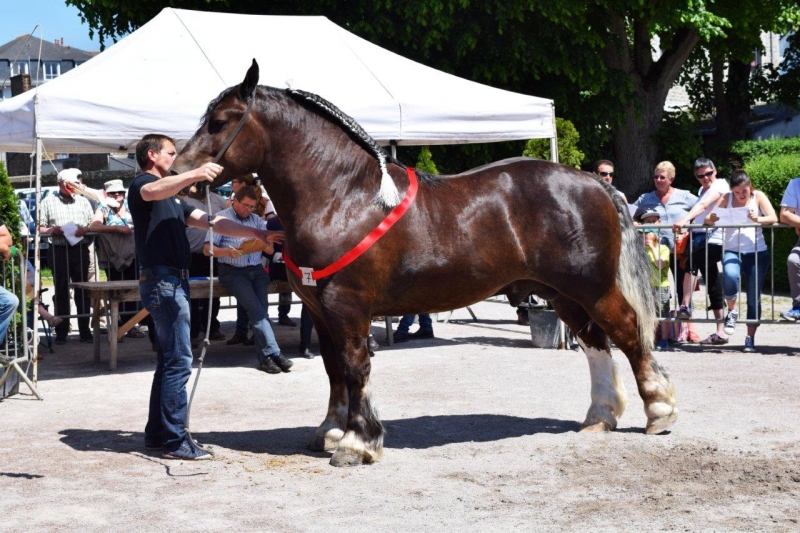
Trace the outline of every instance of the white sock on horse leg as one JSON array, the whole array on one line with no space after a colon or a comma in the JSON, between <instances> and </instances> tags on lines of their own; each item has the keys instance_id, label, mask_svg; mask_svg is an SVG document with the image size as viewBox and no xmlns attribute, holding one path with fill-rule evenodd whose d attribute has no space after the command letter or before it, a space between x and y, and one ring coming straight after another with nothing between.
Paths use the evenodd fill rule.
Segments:
<instances>
[{"instance_id":1,"label":"white sock on horse leg","mask_svg":"<svg viewBox=\"0 0 800 533\"><path fill-rule=\"evenodd\" d=\"M591 396L592 402L583 425L585 429L600 430L612 430L616 428L617 420L625 410L627 399L627 394L624 384L617 371L617 367L609 351L603 351L593 348L589 348L583 341L579 339L580 344L586 354L590 369L591 383ZM606 427L598 426L603 423Z\"/></svg>"}]
</instances>

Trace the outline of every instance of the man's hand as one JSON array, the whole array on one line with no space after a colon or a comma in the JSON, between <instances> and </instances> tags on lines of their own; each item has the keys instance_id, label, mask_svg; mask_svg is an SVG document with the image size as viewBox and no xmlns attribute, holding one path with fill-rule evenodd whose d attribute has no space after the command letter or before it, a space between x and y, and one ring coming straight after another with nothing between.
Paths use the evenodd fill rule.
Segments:
<instances>
[{"instance_id":1,"label":"man's hand","mask_svg":"<svg viewBox=\"0 0 800 533\"><path fill-rule=\"evenodd\" d=\"M196 181L204 181L213 182L216 177L222 172L223 168L221 165L212 162L208 162L192 171L191 171L196 179Z\"/></svg>"},{"instance_id":2,"label":"man's hand","mask_svg":"<svg viewBox=\"0 0 800 533\"><path fill-rule=\"evenodd\" d=\"M51 227L48 233L52 235L63 236L64 234L63 230L62 230L61 226L54 226L52 227Z\"/></svg>"},{"instance_id":3,"label":"man's hand","mask_svg":"<svg viewBox=\"0 0 800 533\"><path fill-rule=\"evenodd\" d=\"M284 231L275 231L263 230L263 237L258 237L267 244L272 243L282 244L284 240Z\"/></svg>"},{"instance_id":4,"label":"man's hand","mask_svg":"<svg viewBox=\"0 0 800 533\"><path fill-rule=\"evenodd\" d=\"M80 237L84 235L88 230L88 228L83 226L79 226L75 231L75 235L76 237ZM63 234L63 231L60 233Z\"/></svg>"},{"instance_id":5,"label":"man's hand","mask_svg":"<svg viewBox=\"0 0 800 533\"><path fill-rule=\"evenodd\" d=\"M124 226L110 226L114 228L115 228L116 232L122 235L129 235L131 234L133 230L127 225L122 225Z\"/></svg>"}]
</instances>

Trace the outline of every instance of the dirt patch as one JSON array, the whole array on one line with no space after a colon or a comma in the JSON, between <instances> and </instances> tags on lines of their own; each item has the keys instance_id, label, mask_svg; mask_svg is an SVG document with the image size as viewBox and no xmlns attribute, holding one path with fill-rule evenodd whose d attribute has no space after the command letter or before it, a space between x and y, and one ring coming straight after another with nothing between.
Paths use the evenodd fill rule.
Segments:
<instances>
[{"instance_id":1,"label":"dirt patch","mask_svg":"<svg viewBox=\"0 0 800 533\"><path fill-rule=\"evenodd\" d=\"M629 368L621 353L616 353L628 392L628 408L614 434L584 435L576 432L589 405L589 372L582 352L530 349L530 334L509 307L484 302L473 308L481 322L469 322L466 310L457 311L449 324L434 323L436 338L382 348L373 360L372 389L387 431L383 460L372 466L338 470L328 465L329 454L308 452L306 445L325 412L329 388L321 360L296 359L291 373L273 376L255 370L255 356L249 348L212 343L190 419L195 437L215 450L216 459L201 463L170 461L144 451L142 434L154 359L146 339L131 339L122 344L117 373L93 362L89 346L70 342L40 364L40 388L46 400L39 402L23 394L0 403L2 461L0 465L0 487L6 503L3 523L49 530L147 530L214 531L227 529L299 531L346 530L628 530L758 530L797 531L800 512L800 402L796 402L800 359L792 356L800 344L800 326L763 326L757 335L761 354L741 354L743 331L724 349L690 347L657 355L674 377L681 414L671 434L644 436L645 418ZM279 342L291 356L298 341L297 328L275 327ZM232 333L234 316L223 315L223 332ZM383 340L382 329L375 323L376 338Z\"/></svg>"}]
</instances>

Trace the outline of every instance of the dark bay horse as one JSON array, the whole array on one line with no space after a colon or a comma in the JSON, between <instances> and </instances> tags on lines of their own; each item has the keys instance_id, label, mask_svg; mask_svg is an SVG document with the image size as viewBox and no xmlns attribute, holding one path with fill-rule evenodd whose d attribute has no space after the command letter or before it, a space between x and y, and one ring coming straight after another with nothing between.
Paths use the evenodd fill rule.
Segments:
<instances>
[{"instance_id":1,"label":"dark bay horse","mask_svg":"<svg viewBox=\"0 0 800 533\"><path fill-rule=\"evenodd\" d=\"M651 356L656 311L650 284L650 267L641 239L637 238L625 203L605 183L575 169L539 160L516 158L489 164L455 176L440 177L419 173L416 200L383 237L349 265L309 286L290 273L291 286L310 310L331 387L327 414L310 445L313 450L335 450L330 463L341 466L375 462L382 454L384 429L371 404L369 389L370 361L366 341L372 316L440 312L464 307L496 294L506 294L513 306L532 292L550 301L560 318L576 333L589 361L592 399L583 426L583 431L612 431L625 408L626 394L611 357L609 338L626 354L632 368L647 417L647 433L661 433L677 419L675 392L666 372ZM382 222L395 202L375 199L382 182L404 197L412 180L400 162L384 160L380 147L352 120L328 102L309 93L258 86L258 67L255 61L241 84L228 89L210 103L200 128L177 157L174 167L179 173L212 160L235 137L220 160L224 170L213 185L256 171L261 178L286 228L286 253L297 266L323 270L349 251Z\"/></svg>"}]
</instances>

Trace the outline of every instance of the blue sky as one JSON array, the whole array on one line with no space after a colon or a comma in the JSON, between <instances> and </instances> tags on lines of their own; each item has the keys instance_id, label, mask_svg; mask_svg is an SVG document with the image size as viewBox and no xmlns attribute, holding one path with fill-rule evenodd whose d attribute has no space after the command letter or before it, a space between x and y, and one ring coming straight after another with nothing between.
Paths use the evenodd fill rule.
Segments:
<instances>
[{"instance_id":1,"label":"blue sky","mask_svg":"<svg viewBox=\"0 0 800 533\"><path fill-rule=\"evenodd\" d=\"M82 24L77 8L66 5L64 0L4 0L0 20L0 44L4 44L21 35L28 35L37 24L41 24L42 33L37 29L34 35L51 42L58 38L64 38L64 44L80 49L90 51L99 51L100 47L98 38L90 39L88 25Z\"/></svg>"}]
</instances>

